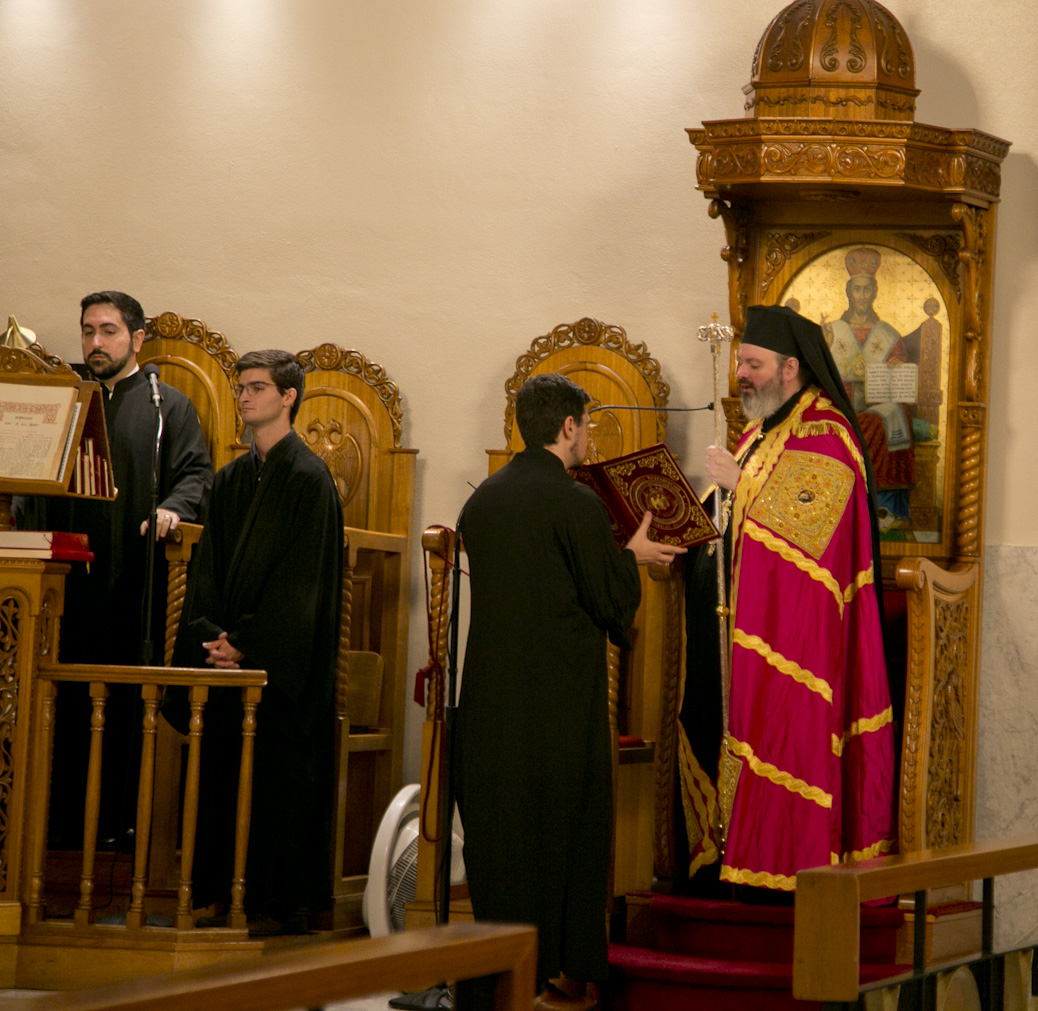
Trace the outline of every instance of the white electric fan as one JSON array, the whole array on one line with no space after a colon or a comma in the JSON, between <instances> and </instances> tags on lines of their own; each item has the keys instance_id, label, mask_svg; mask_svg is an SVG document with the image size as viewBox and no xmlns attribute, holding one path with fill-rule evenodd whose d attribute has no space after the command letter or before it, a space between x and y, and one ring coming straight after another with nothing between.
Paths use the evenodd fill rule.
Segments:
<instances>
[{"instance_id":1,"label":"white electric fan","mask_svg":"<svg viewBox=\"0 0 1038 1011\"><path fill-rule=\"evenodd\" d=\"M383 817L376 835L370 858L368 878L362 905L363 919L372 937L381 937L404 929L405 905L416 897L418 842L420 828L420 784L411 784L402 788L392 800ZM463 839L456 827L452 835L451 884L464 883L465 873L462 853Z\"/></svg>"}]
</instances>

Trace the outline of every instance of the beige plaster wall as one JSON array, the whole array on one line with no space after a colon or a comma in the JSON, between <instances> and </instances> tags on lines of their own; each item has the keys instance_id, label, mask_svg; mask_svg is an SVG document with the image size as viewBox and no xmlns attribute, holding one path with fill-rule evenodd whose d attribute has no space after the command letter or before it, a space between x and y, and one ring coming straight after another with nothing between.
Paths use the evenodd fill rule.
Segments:
<instances>
[{"instance_id":1,"label":"beige plaster wall","mask_svg":"<svg viewBox=\"0 0 1038 1011\"><path fill-rule=\"evenodd\" d=\"M386 368L404 394L404 444L420 449L416 528L454 520L468 492L486 473L485 448L502 446L503 383L533 337L586 314L622 326L662 362L675 406L710 400L709 355L695 340L696 328L727 307L722 230L694 188L695 153L683 131L704 119L739 116L755 44L781 2L710 3L700 0L384 0L367 4L334 0L0 0L0 317L12 312L54 352L78 361L77 301L87 291L114 286L138 295L149 314L171 309L223 331L238 351L274 345L297 351L327 340L358 349ZM1038 545L1032 505L1038 494L1038 444L1027 427L1032 405L1031 335L1038 312L1038 123L1033 114L1038 26L1028 0L903 0L889 4L909 33L917 57L918 120L948 127L973 126L1015 142L1005 166L996 297L987 539L993 544ZM670 441L696 480L712 427L706 415L674 416ZM416 622L411 637L411 669L424 663L425 631ZM407 775L417 778L417 749L410 748ZM421 578L416 564L413 599L418 612ZM422 711L410 704L413 731Z\"/></svg>"}]
</instances>

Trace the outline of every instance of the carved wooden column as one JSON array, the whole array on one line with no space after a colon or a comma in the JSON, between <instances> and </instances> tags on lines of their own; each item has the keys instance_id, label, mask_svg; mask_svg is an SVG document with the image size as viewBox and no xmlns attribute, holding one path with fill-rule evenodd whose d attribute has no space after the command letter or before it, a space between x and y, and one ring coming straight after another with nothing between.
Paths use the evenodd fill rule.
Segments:
<instances>
[{"instance_id":1,"label":"carved wooden column","mask_svg":"<svg viewBox=\"0 0 1038 1011\"><path fill-rule=\"evenodd\" d=\"M422 537L423 551L429 574L427 621L430 655L425 669L426 715L422 730L421 781L417 876L415 902L408 907L407 928L435 925L436 919L437 881L443 847L443 790L444 758L445 668L447 657L448 622L450 611L452 560L454 556L456 533L449 528L438 526L426 529Z\"/></svg>"},{"instance_id":2,"label":"carved wooden column","mask_svg":"<svg viewBox=\"0 0 1038 1011\"><path fill-rule=\"evenodd\" d=\"M33 895L33 881L45 849L46 814L49 786L49 747L39 747L30 734L32 710L37 703L34 667L39 658L53 658L56 654L58 626L63 606L64 581L69 565L33 560L0 559L0 744L0 862L0 935L17 935L21 929L22 903L41 905L42 897ZM4 962L0 955L0 975Z\"/></svg>"}]
</instances>

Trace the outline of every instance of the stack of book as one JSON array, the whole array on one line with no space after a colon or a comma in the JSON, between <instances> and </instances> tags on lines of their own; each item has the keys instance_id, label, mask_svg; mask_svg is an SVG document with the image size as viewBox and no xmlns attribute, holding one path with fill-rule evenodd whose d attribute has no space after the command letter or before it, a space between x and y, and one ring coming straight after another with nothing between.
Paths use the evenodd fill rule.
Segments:
<instances>
[{"instance_id":1,"label":"stack of book","mask_svg":"<svg viewBox=\"0 0 1038 1011\"><path fill-rule=\"evenodd\" d=\"M89 549L88 537L84 534L52 531L26 531L6 530L0 532L0 557L10 559L49 559L65 561L93 561L94 555Z\"/></svg>"},{"instance_id":2,"label":"stack of book","mask_svg":"<svg viewBox=\"0 0 1038 1011\"><path fill-rule=\"evenodd\" d=\"M110 467L101 455L95 451L94 439L88 436L83 438L77 450L74 469L69 486L69 493L90 496L111 497L115 492L110 476Z\"/></svg>"}]
</instances>

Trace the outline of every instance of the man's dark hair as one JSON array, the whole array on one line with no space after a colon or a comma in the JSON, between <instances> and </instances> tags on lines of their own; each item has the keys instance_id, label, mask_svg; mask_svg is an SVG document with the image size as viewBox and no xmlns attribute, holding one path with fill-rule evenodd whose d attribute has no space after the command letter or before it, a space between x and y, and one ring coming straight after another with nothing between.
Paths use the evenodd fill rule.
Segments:
<instances>
[{"instance_id":1,"label":"man's dark hair","mask_svg":"<svg viewBox=\"0 0 1038 1011\"><path fill-rule=\"evenodd\" d=\"M567 417L573 417L578 424L582 420L585 408L591 397L584 389L563 376L554 373L532 376L516 394L515 417L526 447L544 447L555 443Z\"/></svg>"},{"instance_id":2,"label":"man's dark hair","mask_svg":"<svg viewBox=\"0 0 1038 1011\"><path fill-rule=\"evenodd\" d=\"M304 369L296 357L289 352L277 349L248 352L240 357L234 367L235 373L239 375L246 370L256 368L266 368L281 395L294 388L297 392L297 396L290 410L290 423L294 421L302 402L304 394Z\"/></svg>"},{"instance_id":3,"label":"man's dark hair","mask_svg":"<svg viewBox=\"0 0 1038 1011\"><path fill-rule=\"evenodd\" d=\"M136 299L122 292L107 290L89 294L81 300L81 328L86 308L100 304L111 304L119 311L127 328L132 336L136 331L145 329L145 316L141 305Z\"/></svg>"}]
</instances>

